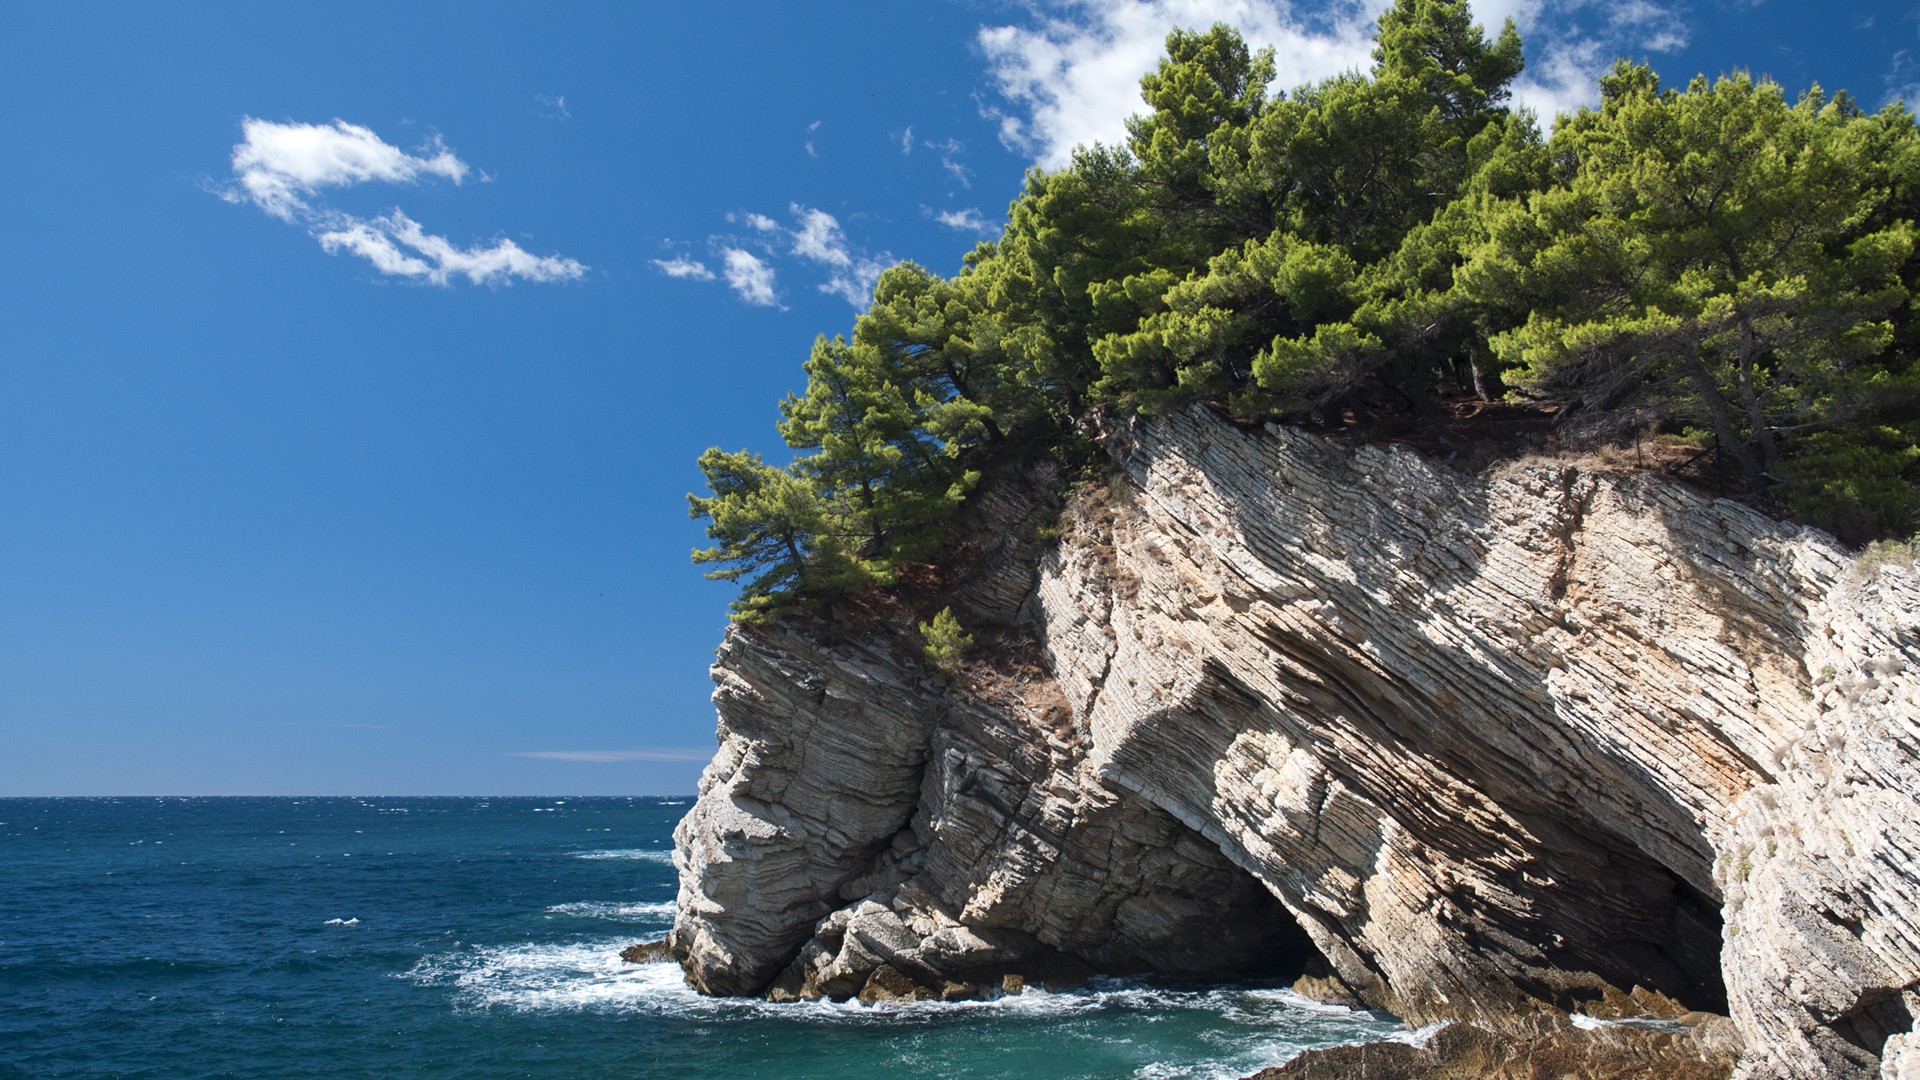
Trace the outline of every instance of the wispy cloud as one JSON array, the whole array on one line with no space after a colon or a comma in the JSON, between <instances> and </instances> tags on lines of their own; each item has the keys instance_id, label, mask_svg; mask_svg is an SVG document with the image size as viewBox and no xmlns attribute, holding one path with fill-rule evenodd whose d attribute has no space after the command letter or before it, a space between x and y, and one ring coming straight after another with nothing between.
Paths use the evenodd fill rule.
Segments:
<instances>
[{"instance_id":1,"label":"wispy cloud","mask_svg":"<svg viewBox=\"0 0 1920 1080\"><path fill-rule=\"evenodd\" d=\"M744 224L760 232L777 232L781 228L778 222L769 216L753 212L746 212L739 214L730 213L726 215L726 221Z\"/></svg>"},{"instance_id":2,"label":"wispy cloud","mask_svg":"<svg viewBox=\"0 0 1920 1080\"><path fill-rule=\"evenodd\" d=\"M965 152L965 145L956 139L949 138L941 142L925 141L922 145L927 149L937 152L942 166L952 178L964 188L971 188L972 171L958 161L958 156Z\"/></svg>"},{"instance_id":3,"label":"wispy cloud","mask_svg":"<svg viewBox=\"0 0 1920 1080\"><path fill-rule=\"evenodd\" d=\"M805 152L811 157L818 158L814 142L811 136L821 128L823 121L815 119L806 129L809 137L804 144Z\"/></svg>"},{"instance_id":4,"label":"wispy cloud","mask_svg":"<svg viewBox=\"0 0 1920 1080\"><path fill-rule=\"evenodd\" d=\"M907 156L911 154L914 147L913 134L913 129L910 124L901 135L900 144L900 152L903 156Z\"/></svg>"},{"instance_id":5,"label":"wispy cloud","mask_svg":"<svg viewBox=\"0 0 1920 1080\"><path fill-rule=\"evenodd\" d=\"M893 260L886 252L875 255L855 254L848 247L844 233L836 218L821 209L804 207L796 203L789 206L800 226L792 233L794 255L831 268L828 280L818 285L820 292L841 297L857 308L867 306L878 277Z\"/></svg>"},{"instance_id":6,"label":"wispy cloud","mask_svg":"<svg viewBox=\"0 0 1920 1080\"><path fill-rule=\"evenodd\" d=\"M737 248L728 248L723 251L723 271L728 284L742 300L750 304L773 307L779 306L775 285L775 271L771 266L751 253Z\"/></svg>"},{"instance_id":7,"label":"wispy cloud","mask_svg":"<svg viewBox=\"0 0 1920 1080\"><path fill-rule=\"evenodd\" d=\"M542 108L540 115L544 118L564 122L572 120L572 115L569 109L564 95L535 94L535 100Z\"/></svg>"},{"instance_id":8,"label":"wispy cloud","mask_svg":"<svg viewBox=\"0 0 1920 1080\"><path fill-rule=\"evenodd\" d=\"M980 102L982 116L997 122L1002 143L1051 169L1066 165L1075 146L1124 141L1124 119L1146 108L1138 96L1138 79L1161 59L1166 34L1175 27L1207 27L1218 21L1236 27L1252 47L1275 49L1278 90L1368 67L1377 17L1390 0L1360 0L1331 6L1325 16L1310 22L1296 17L1290 5L1237 0L1034 0L1026 23L982 27L976 36L1000 100ZM1513 16L1528 45L1529 69L1514 85L1515 100L1550 122L1556 113L1598 100L1595 80L1618 55L1669 51L1684 46L1688 36L1678 0L1482 0L1474 5L1476 17L1493 32Z\"/></svg>"},{"instance_id":9,"label":"wispy cloud","mask_svg":"<svg viewBox=\"0 0 1920 1080\"><path fill-rule=\"evenodd\" d=\"M542 282L577 279L586 268L572 259L532 255L507 238L498 239L492 246L463 248L427 231L398 209L386 215L366 220L349 219L344 228L318 232L315 237L329 254L343 249L366 258L385 274L417 278L436 284L447 284L453 276L463 276L476 285L511 278Z\"/></svg>"},{"instance_id":10,"label":"wispy cloud","mask_svg":"<svg viewBox=\"0 0 1920 1080\"><path fill-rule=\"evenodd\" d=\"M507 756L532 759L580 763L664 762L705 762L713 756L712 749L684 748L642 748L625 750L583 750L515 752Z\"/></svg>"},{"instance_id":11,"label":"wispy cloud","mask_svg":"<svg viewBox=\"0 0 1920 1080\"><path fill-rule=\"evenodd\" d=\"M960 210L941 211L933 214L934 220L940 224L957 231L982 234L991 234L996 228L986 221L981 211L976 208L967 208Z\"/></svg>"},{"instance_id":12,"label":"wispy cloud","mask_svg":"<svg viewBox=\"0 0 1920 1080\"><path fill-rule=\"evenodd\" d=\"M1894 53L1891 66L1883 81L1884 103L1901 102L1911 111L1920 112L1920 59L1916 59L1913 50L1903 49Z\"/></svg>"},{"instance_id":13,"label":"wispy cloud","mask_svg":"<svg viewBox=\"0 0 1920 1080\"><path fill-rule=\"evenodd\" d=\"M663 260L659 259L652 260L652 264L669 277L702 281L713 281L716 276L713 271L700 261L684 257Z\"/></svg>"},{"instance_id":14,"label":"wispy cloud","mask_svg":"<svg viewBox=\"0 0 1920 1080\"><path fill-rule=\"evenodd\" d=\"M856 308L865 308L872 299L874 287L880 274L893 263L890 255L879 258L860 257L855 259L845 271L833 275L818 287L821 292L840 297Z\"/></svg>"},{"instance_id":15,"label":"wispy cloud","mask_svg":"<svg viewBox=\"0 0 1920 1080\"><path fill-rule=\"evenodd\" d=\"M793 254L821 263L834 266L848 266L851 262L840 226L833 216L823 211L793 204L789 207L798 220L800 227L793 232Z\"/></svg>"},{"instance_id":16,"label":"wispy cloud","mask_svg":"<svg viewBox=\"0 0 1920 1080\"><path fill-rule=\"evenodd\" d=\"M725 214L726 221L747 231L710 236L706 243L720 267L720 275L738 298L751 305L784 309L778 284L784 274L812 277L819 292L843 298L858 309L867 306L879 274L895 260L886 251L870 252L850 242L838 218L824 210L792 202L788 208L789 224L756 212L738 211ZM685 256L653 261L656 268L670 277L704 281L715 279L706 264Z\"/></svg>"},{"instance_id":17,"label":"wispy cloud","mask_svg":"<svg viewBox=\"0 0 1920 1080\"><path fill-rule=\"evenodd\" d=\"M344 252L364 258L383 274L445 285L458 276L477 284L517 279L541 282L579 279L587 267L566 256L534 256L504 237L490 244L463 247L428 231L398 208L386 214L366 219L328 206L321 197L324 190L372 182L410 184L429 176L461 184L473 170L436 136L413 154L383 141L371 129L335 119L331 124L278 123L245 116L242 121L243 140L233 147L230 162L234 180L212 189L230 203L254 205L271 216L304 227L328 254Z\"/></svg>"}]
</instances>

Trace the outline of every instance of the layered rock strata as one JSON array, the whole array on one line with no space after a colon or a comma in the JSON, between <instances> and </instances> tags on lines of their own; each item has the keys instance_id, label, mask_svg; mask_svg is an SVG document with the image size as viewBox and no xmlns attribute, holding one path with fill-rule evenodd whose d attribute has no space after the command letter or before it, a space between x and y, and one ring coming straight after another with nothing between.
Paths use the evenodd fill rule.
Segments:
<instances>
[{"instance_id":1,"label":"layered rock strata","mask_svg":"<svg viewBox=\"0 0 1920 1080\"><path fill-rule=\"evenodd\" d=\"M1346 447L1288 429L1240 430L1197 410L1127 425L1109 438L1113 483L1068 508L1063 539L1034 567L1017 557L993 563L973 623L1019 622L1045 653L1041 671L987 669L948 687L920 668L907 641L879 629L832 644L802 625L730 633L715 668L722 746L678 835L682 891L673 941L695 985L720 993L953 996L1024 977L1091 969L1199 974L1322 967L1320 984L1417 1022L1464 1020L1487 1030L1535 1031L1565 1011L1729 1014L1744 1076L1859 1076L1920 1066L1915 840L1920 837L1920 586L1906 569L1862 571L1821 536L1650 478L1537 460L1470 477L1401 450Z\"/></svg>"}]
</instances>

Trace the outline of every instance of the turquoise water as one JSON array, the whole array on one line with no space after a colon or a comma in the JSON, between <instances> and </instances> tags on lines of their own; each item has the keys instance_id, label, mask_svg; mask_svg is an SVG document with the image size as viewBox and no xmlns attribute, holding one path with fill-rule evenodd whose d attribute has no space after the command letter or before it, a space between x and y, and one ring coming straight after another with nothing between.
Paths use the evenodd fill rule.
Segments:
<instances>
[{"instance_id":1,"label":"turquoise water","mask_svg":"<svg viewBox=\"0 0 1920 1080\"><path fill-rule=\"evenodd\" d=\"M625 965L617 950L668 929L674 893L670 834L686 800L462 798L127 798L115 799L0 799L0 1077L703 1077L800 1079L851 1076L1236 1078L1313 1046L1401 1035L1389 1018L1308 1003L1281 989L1249 985L1200 987L1109 981L1072 993L1033 992L982 1004L785 1005L706 999L687 990L672 965Z\"/></svg>"}]
</instances>

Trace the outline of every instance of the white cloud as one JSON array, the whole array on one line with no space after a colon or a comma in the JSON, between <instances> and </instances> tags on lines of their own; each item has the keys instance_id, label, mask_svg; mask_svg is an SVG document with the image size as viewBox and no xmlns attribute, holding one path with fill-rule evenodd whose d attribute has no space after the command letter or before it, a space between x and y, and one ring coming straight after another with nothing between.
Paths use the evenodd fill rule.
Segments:
<instances>
[{"instance_id":1,"label":"white cloud","mask_svg":"<svg viewBox=\"0 0 1920 1080\"><path fill-rule=\"evenodd\" d=\"M780 229L779 223L767 215L751 212L738 215L731 213L727 215L727 221L743 223L761 232L774 232Z\"/></svg>"},{"instance_id":2,"label":"white cloud","mask_svg":"<svg viewBox=\"0 0 1920 1080\"><path fill-rule=\"evenodd\" d=\"M1535 112L1543 126L1552 126L1556 117L1599 102L1598 80L1620 56L1640 57L1651 52L1670 52L1686 47L1690 31L1673 0L1484 0L1475 10L1494 31L1508 14L1514 17L1526 48L1527 67L1511 88L1515 104ZM1497 19L1481 13L1482 7L1500 15Z\"/></svg>"},{"instance_id":3,"label":"white cloud","mask_svg":"<svg viewBox=\"0 0 1920 1080\"><path fill-rule=\"evenodd\" d=\"M1092 143L1117 144L1125 139L1124 119L1145 108L1139 97L1139 78L1161 59L1166 34L1175 27L1205 28L1218 21L1236 27L1253 47L1275 46L1279 85L1291 86L1369 64L1373 21L1386 0L1341 4L1320 29L1310 30L1284 16L1284 7L1252 0L1121 0L1097 4L1087 0L1057 0L1046 4L1038 26L983 26L977 38L1001 95L1025 117L999 112L1002 140L1014 149L1032 153L1041 165L1053 169L1067 164L1073 147Z\"/></svg>"},{"instance_id":4,"label":"white cloud","mask_svg":"<svg viewBox=\"0 0 1920 1080\"><path fill-rule=\"evenodd\" d=\"M423 175L438 175L459 184L471 169L436 137L422 150L433 156L415 156L385 142L368 128L336 120L330 125L277 123L246 117L242 118L243 140L232 149L231 165L238 183L251 201L270 214L289 221L308 209L307 199L325 187L346 186L372 180L409 184Z\"/></svg>"},{"instance_id":5,"label":"white cloud","mask_svg":"<svg viewBox=\"0 0 1920 1080\"><path fill-rule=\"evenodd\" d=\"M864 309L870 304L874 286L878 277L892 262L891 256L883 254L880 258L861 258L852 260L843 272L834 274L828 281L818 286L820 292L844 298L857 309Z\"/></svg>"},{"instance_id":6,"label":"white cloud","mask_svg":"<svg viewBox=\"0 0 1920 1080\"><path fill-rule=\"evenodd\" d=\"M900 151L903 156L910 155L913 149L913 129L909 125L902 134L900 145Z\"/></svg>"},{"instance_id":7,"label":"white cloud","mask_svg":"<svg viewBox=\"0 0 1920 1080\"><path fill-rule=\"evenodd\" d=\"M755 233L709 236L709 250L717 252L721 276L739 298L749 304L782 308L777 282L781 273L788 270L812 274L818 292L844 298L858 309L868 306L877 276L895 261L886 251L871 253L850 245L839 221L826 211L790 203L791 226L755 212L727 213L726 221L752 229ZM691 280L714 280L714 274L702 263L685 256L653 262L667 276Z\"/></svg>"},{"instance_id":8,"label":"white cloud","mask_svg":"<svg viewBox=\"0 0 1920 1080\"><path fill-rule=\"evenodd\" d=\"M985 219L981 211L976 208L967 208L956 211L941 211L934 214L934 218L939 224L958 231L989 234L995 230Z\"/></svg>"},{"instance_id":9,"label":"white cloud","mask_svg":"<svg viewBox=\"0 0 1920 1080\"><path fill-rule=\"evenodd\" d=\"M576 280L584 274L586 266L569 258L533 256L509 239L499 238L491 246L462 248L443 238L429 233L398 209L386 215L365 220L342 216L342 227L316 232L316 239L329 254L344 250L368 259L382 273L416 278L444 286L453 276L463 276L475 284L492 283L512 278L541 282Z\"/></svg>"},{"instance_id":10,"label":"white cloud","mask_svg":"<svg viewBox=\"0 0 1920 1080\"><path fill-rule=\"evenodd\" d=\"M772 267L749 252L736 248L728 248L723 251L724 274L728 284L743 301L760 306L779 306L774 287L775 272Z\"/></svg>"},{"instance_id":11,"label":"white cloud","mask_svg":"<svg viewBox=\"0 0 1920 1080\"><path fill-rule=\"evenodd\" d=\"M840 267L851 266L852 258L846 248L844 236L836 219L822 210L805 208L796 203L789 207L799 220L800 227L792 233L794 244L792 253L819 263Z\"/></svg>"},{"instance_id":12,"label":"white cloud","mask_svg":"<svg viewBox=\"0 0 1920 1080\"><path fill-rule=\"evenodd\" d=\"M1278 89L1288 89L1348 71L1369 69L1377 18L1391 0L1336 0L1311 24L1297 17L1290 5L1241 0L1036 0L1029 24L983 26L976 37L1002 102L981 104L982 115L998 123L1001 142L1050 169L1066 165L1075 146L1124 142L1124 119L1143 110L1138 80L1162 58L1165 36L1174 27L1205 28L1220 21L1236 28L1253 48L1274 47ZM1550 123L1556 112L1598 100L1595 82L1617 55L1669 51L1684 46L1688 32L1677 0L1482 0L1474 5L1476 18L1494 34L1512 16L1526 41L1529 69L1514 85L1514 99Z\"/></svg>"},{"instance_id":13,"label":"white cloud","mask_svg":"<svg viewBox=\"0 0 1920 1080\"><path fill-rule=\"evenodd\" d=\"M516 279L543 282L580 279L587 269L581 262L561 256L535 256L504 237L488 245L462 247L429 232L399 209L367 219L316 202L322 189L371 182L412 183L424 176L439 176L459 185L472 170L435 136L415 155L385 142L368 128L335 119L330 125L273 122L243 117L243 141L235 145L230 159L235 181L216 192L229 202L249 202L274 217L303 226L330 255L345 252L367 259L379 273L444 285L459 276L479 285Z\"/></svg>"},{"instance_id":14,"label":"white cloud","mask_svg":"<svg viewBox=\"0 0 1920 1080\"><path fill-rule=\"evenodd\" d=\"M340 228L316 233L316 239L330 255L344 250L367 259L383 274L428 279L435 269L423 259L403 252L389 233L370 222L355 220Z\"/></svg>"},{"instance_id":15,"label":"white cloud","mask_svg":"<svg viewBox=\"0 0 1920 1080\"><path fill-rule=\"evenodd\" d=\"M533 759L580 763L664 762L702 762L712 759L712 749L680 748L648 748L627 750L535 751L511 753L507 756Z\"/></svg>"},{"instance_id":16,"label":"white cloud","mask_svg":"<svg viewBox=\"0 0 1920 1080\"><path fill-rule=\"evenodd\" d=\"M715 279L713 271L699 261L684 257L679 257L669 260L652 260L653 265L669 277L705 281L711 281Z\"/></svg>"},{"instance_id":17,"label":"white cloud","mask_svg":"<svg viewBox=\"0 0 1920 1080\"><path fill-rule=\"evenodd\" d=\"M564 122L572 120L572 115L567 106L565 95L536 94L535 99L543 108L542 114L543 118L556 120Z\"/></svg>"}]
</instances>

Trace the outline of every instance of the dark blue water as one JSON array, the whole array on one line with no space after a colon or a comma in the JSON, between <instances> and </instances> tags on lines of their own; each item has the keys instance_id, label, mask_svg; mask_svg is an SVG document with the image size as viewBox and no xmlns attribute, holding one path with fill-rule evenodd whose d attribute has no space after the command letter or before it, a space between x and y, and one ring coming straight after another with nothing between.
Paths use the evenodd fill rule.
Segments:
<instances>
[{"instance_id":1,"label":"dark blue water","mask_svg":"<svg viewBox=\"0 0 1920 1080\"><path fill-rule=\"evenodd\" d=\"M672 965L625 965L617 950L668 929L675 887L667 852L685 800L464 798L129 798L117 799L0 799L0 1077L771 1077L1235 1077L1278 1062L1307 1046L1393 1036L1389 1019L1309 1004L1280 989L1105 983L1074 993L1034 992L976 1005L783 1005L704 999L686 989Z\"/></svg>"}]
</instances>

